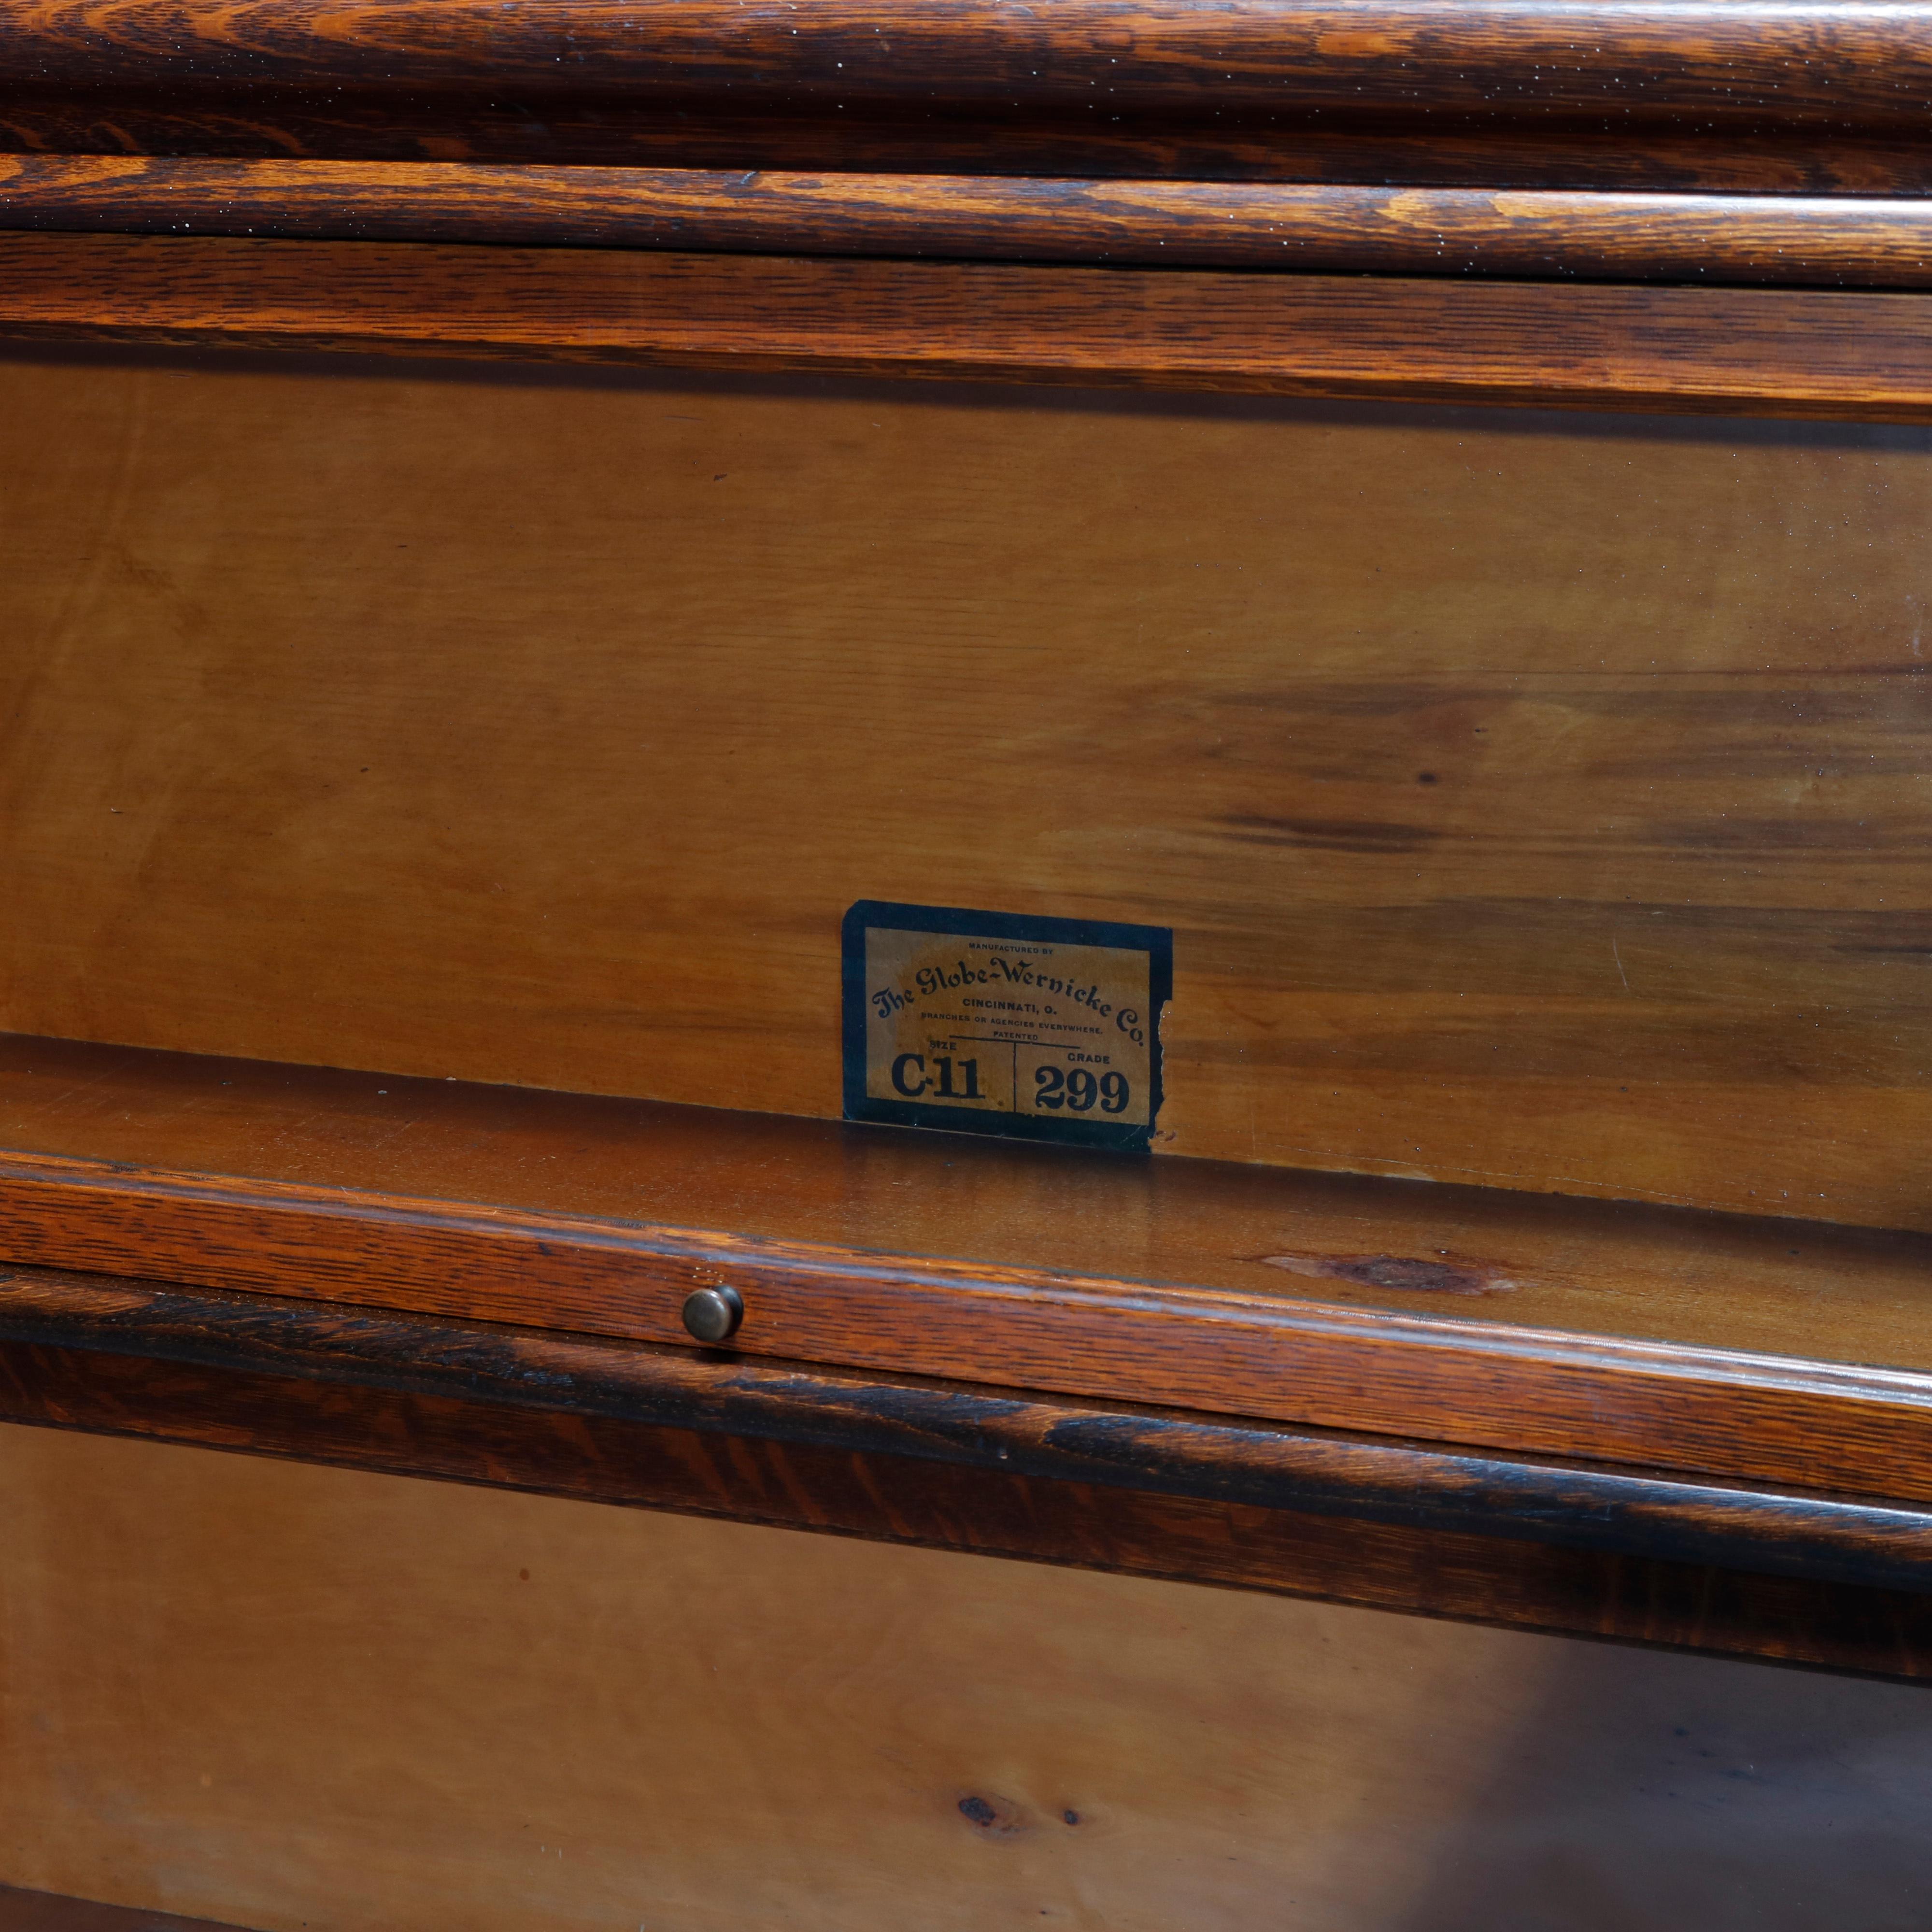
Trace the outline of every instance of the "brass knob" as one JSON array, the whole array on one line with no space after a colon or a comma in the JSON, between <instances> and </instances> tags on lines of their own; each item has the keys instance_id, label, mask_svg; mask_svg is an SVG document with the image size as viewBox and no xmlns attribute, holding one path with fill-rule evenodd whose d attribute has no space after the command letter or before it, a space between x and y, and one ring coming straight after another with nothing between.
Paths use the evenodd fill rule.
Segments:
<instances>
[{"instance_id":1,"label":"brass knob","mask_svg":"<svg viewBox=\"0 0 1932 1932\"><path fill-rule=\"evenodd\" d=\"M698 1341L714 1346L726 1341L737 1330L745 1312L742 1298L736 1290L726 1285L698 1288L688 1296L682 1306L682 1317L686 1330Z\"/></svg>"}]
</instances>

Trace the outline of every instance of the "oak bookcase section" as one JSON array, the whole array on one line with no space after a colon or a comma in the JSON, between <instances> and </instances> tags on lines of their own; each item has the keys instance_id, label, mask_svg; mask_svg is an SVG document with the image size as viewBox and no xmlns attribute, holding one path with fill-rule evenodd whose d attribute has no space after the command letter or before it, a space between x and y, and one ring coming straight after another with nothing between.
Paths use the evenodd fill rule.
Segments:
<instances>
[{"instance_id":1,"label":"oak bookcase section","mask_svg":"<svg viewBox=\"0 0 1932 1932\"><path fill-rule=\"evenodd\" d=\"M1923 1237L1198 1162L1138 1160L920 1132L14 1038L0 1058L0 1221L4 1417L814 1529L1914 1678L1924 1671L1918 1594L1932 1561ZM693 1350L679 1312L695 1287L737 1290L746 1315L728 1352Z\"/></svg>"},{"instance_id":2,"label":"oak bookcase section","mask_svg":"<svg viewBox=\"0 0 1932 1932\"><path fill-rule=\"evenodd\" d=\"M1920 1148L1932 1129L1924 646L1932 429L1330 404L830 380L66 352L0 364L7 419L47 460L0 480L0 560L14 640L0 668L8 739L0 1016L20 1032L824 1118L840 1113L839 920L860 898L1151 925L1175 934L1156 1154L1365 1172L1894 1228L1932 1228ZM20 244L276 250L380 257L392 245L30 236ZM1686 300L1918 306L1919 296L1658 291Z\"/></svg>"},{"instance_id":3,"label":"oak bookcase section","mask_svg":"<svg viewBox=\"0 0 1932 1932\"><path fill-rule=\"evenodd\" d=\"M1924 1674L1932 1025L1924 649L1932 471L1927 44L1910 8L1136 4L823 5L768 19L699 0L624 10L448 0L262 8L20 0L0 143L0 411L24 460L0 476L0 1356L10 1420L1908 1678ZM865 900L1154 928L1173 940L1151 1155L1121 1160L842 1124L839 920ZM694 1350L680 1311L694 1288L742 1298L728 1352Z\"/></svg>"}]
</instances>

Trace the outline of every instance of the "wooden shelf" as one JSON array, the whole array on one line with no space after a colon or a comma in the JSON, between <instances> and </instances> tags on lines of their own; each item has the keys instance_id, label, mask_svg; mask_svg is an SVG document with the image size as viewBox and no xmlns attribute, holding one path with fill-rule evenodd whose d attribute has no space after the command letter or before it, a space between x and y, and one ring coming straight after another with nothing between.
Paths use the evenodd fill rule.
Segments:
<instances>
[{"instance_id":1,"label":"wooden shelf","mask_svg":"<svg viewBox=\"0 0 1932 1932\"><path fill-rule=\"evenodd\" d=\"M398 1202L482 1204L508 1239L513 1213L536 1221L609 1222L599 1240L630 1240L640 1226L862 1251L990 1264L997 1269L1181 1284L1290 1306L1418 1316L1483 1334L1530 1329L1932 1372L1932 1238L1828 1225L1196 1160L1143 1160L755 1114L0 1034L0 1144L15 1192L8 1205L67 1184L100 1184L171 1213L156 1184L131 1174L97 1175L72 1161L198 1176L266 1184L235 1198L347 1209L345 1193ZM226 1259L236 1288L298 1290L298 1260L253 1263L239 1250ZM125 1255L100 1226L101 1265L124 1268ZM467 1312L507 1318L524 1311L508 1300ZM80 1265L68 1250L38 1257L52 1264Z\"/></svg>"},{"instance_id":2,"label":"wooden shelf","mask_svg":"<svg viewBox=\"0 0 1932 1932\"><path fill-rule=\"evenodd\" d=\"M0 151L0 380L21 451L0 529L14 654L0 880L0 1430L8 1456L15 1867L0 1932L238 1932L237 1922L916 1922L941 1889L960 1924L1187 1916L1269 1924L1286 1896L1377 1924L1419 1900L1504 1896L1469 1846L1508 1840L1554 1919L1744 1777L1782 1835L1811 1802L1838 1838L1847 1762L1898 1720L1879 1694L1415 1624L1420 1617L1917 1684L1932 1676L1932 1058L1922 529L1932 508L1932 46L1897 8L1205 0L742 7L396 1L26 4ZM1129 994L1011 938L1050 930L1075 952L1136 956ZM922 949L998 934L1000 964ZM1787 1732L1827 1770L1787 1777Z\"/></svg>"},{"instance_id":3,"label":"wooden shelf","mask_svg":"<svg viewBox=\"0 0 1932 1932\"><path fill-rule=\"evenodd\" d=\"M760 172L431 162L140 158L88 154L0 156L0 229L320 240L400 241L1076 263L1352 273L1918 289L1932 286L1932 206L1920 197L1636 193L1244 182L1074 179L963 175Z\"/></svg>"},{"instance_id":4,"label":"wooden shelf","mask_svg":"<svg viewBox=\"0 0 1932 1932\"><path fill-rule=\"evenodd\" d=\"M1932 1377L1924 1334L1926 1238L1181 1160L1121 1160L940 1136L12 1036L0 1043L0 1321L10 1420L98 1429L820 1529L1910 1676L1918 1671L1919 1592L1932 1577ZM680 1312L694 1284L736 1286L748 1312L729 1352L692 1348ZM1744 1594L1728 1612L1663 1613L1723 1576ZM1604 1583L1606 1562L1642 1568L1646 1609Z\"/></svg>"}]
</instances>

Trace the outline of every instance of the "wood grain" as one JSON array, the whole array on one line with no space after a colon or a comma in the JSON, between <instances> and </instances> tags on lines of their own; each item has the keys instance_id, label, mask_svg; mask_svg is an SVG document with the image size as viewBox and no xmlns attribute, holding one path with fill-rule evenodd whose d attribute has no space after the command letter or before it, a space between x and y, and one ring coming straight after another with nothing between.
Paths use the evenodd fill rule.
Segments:
<instances>
[{"instance_id":1,"label":"wood grain","mask_svg":"<svg viewBox=\"0 0 1932 1932\"><path fill-rule=\"evenodd\" d=\"M1026 1396L1011 1389L920 1381L508 1328L376 1316L365 1309L160 1288L109 1277L10 1268L0 1274L0 1340L14 1346L136 1357L160 1378L164 1364L457 1399L534 1412L530 1425L540 1438L557 1417L594 1418L860 1456L901 1457L1041 1484L1072 1484L1521 1540L1871 1588L1932 1593L1932 1514L1877 1502L1714 1485L1668 1472L1474 1455L1428 1443L1264 1428L1172 1409L1106 1408ZM136 1401L116 1412L116 1427L148 1432ZM128 1387L128 1372L106 1370L109 1382ZM494 1425L505 1436L518 1425L509 1415Z\"/></svg>"},{"instance_id":2,"label":"wood grain","mask_svg":"<svg viewBox=\"0 0 1932 1932\"><path fill-rule=\"evenodd\" d=\"M1604 118L1516 122L1480 113L1359 123L1324 112L1267 128L1127 122L1095 127L1069 118L1017 122L894 110L812 120L782 114L614 114L597 104L560 103L541 118L490 100L422 100L405 114L393 102L253 92L210 106L184 89L113 93L14 92L0 116L0 152L45 157L305 158L366 162L755 171L820 171L1106 179L1330 183L1383 189L1393 183L1480 190L1546 189L1770 196L1920 196L1932 185L1932 158L1908 128L1846 131L1727 123L1713 129L1689 120L1631 128Z\"/></svg>"},{"instance_id":3,"label":"wood grain","mask_svg":"<svg viewBox=\"0 0 1932 1932\"><path fill-rule=\"evenodd\" d=\"M9 1261L679 1343L683 1298L696 1287L730 1284L747 1304L734 1348L750 1355L862 1366L1590 1460L1660 1463L1736 1479L1931 1499L1932 1375L1525 1328L1508 1322L1357 1311L1252 1288L1246 1292L759 1239L724 1230L653 1227L260 1181L245 1184L40 1156L0 1163L0 1252ZM1828 1238L1813 1263L1830 1278Z\"/></svg>"},{"instance_id":4,"label":"wood grain","mask_svg":"<svg viewBox=\"0 0 1932 1932\"><path fill-rule=\"evenodd\" d=\"M984 170L1510 184L1757 185L1766 191L1923 190L1927 169L1918 126L1928 86L1918 6L1526 5L1473 10L1438 0L1364 11L1344 5L1064 4L1046 15L1012 4L842 4L749 13L709 0L662 0L634 9L364 1L352 6L14 0L1 16L11 56L5 133L14 146L56 152L330 154L345 158Z\"/></svg>"},{"instance_id":5,"label":"wood grain","mask_svg":"<svg viewBox=\"0 0 1932 1932\"><path fill-rule=\"evenodd\" d=\"M1064 383L1351 398L1672 410L1905 422L1932 419L1932 310L1912 295L1492 284L971 264L846 261L382 242L344 243L110 235L16 234L0 236L0 338L340 350Z\"/></svg>"},{"instance_id":6,"label":"wood grain","mask_svg":"<svg viewBox=\"0 0 1932 1932\"><path fill-rule=\"evenodd\" d=\"M443 242L1372 272L1908 288L1932 286L1932 203L1923 200L1416 189L1280 183L1030 179L968 176L759 172L426 163L0 156L0 229Z\"/></svg>"},{"instance_id":7,"label":"wood grain","mask_svg":"<svg viewBox=\"0 0 1932 1932\"><path fill-rule=\"evenodd\" d=\"M1708 1932L1804 1932L1821 1922L1906 1923L1929 1864L1920 1823L1929 1771L1917 1688L1113 1576L28 1427L0 1430L10 1529L0 1554L10 1662L0 1783L15 1882L289 1932L320 1923L401 1932L548 1932L561 1921L698 1932L764 1922L820 1932L957 1931L1058 1917L1105 1932L1262 1932L1294 1898L1346 1932L1460 1932L1471 1923L1567 1923L1563 1900L1604 1892L1632 1924L1662 1924L1688 1891ZM1630 1564L1603 1567L1598 1601L1719 1634L1755 1587ZM1824 1627L1808 1592L1777 1582L1754 1600L1806 1643ZM1265 1528L1225 1511L1172 1532L1226 1552L1266 1538ZM614 1488L652 1465L610 1434L585 1436ZM1856 1816L1859 1856L1844 1858L1846 1816ZM1463 1558L1434 1548L1444 1580Z\"/></svg>"},{"instance_id":8,"label":"wood grain","mask_svg":"<svg viewBox=\"0 0 1932 1932\"><path fill-rule=\"evenodd\" d=\"M1158 1162L773 1116L0 1036L0 1142L28 1172L59 1159L200 1171L204 1182L246 1196L251 1178L340 1202L343 1193L492 1204L514 1219L586 1222L633 1239L641 1227L730 1229L746 1243L802 1242L825 1250L970 1258L1009 1270L1192 1284L1240 1297L1506 1323L1569 1334L1932 1372L1924 1237L1446 1185L1334 1176L1197 1160Z\"/></svg>"},{"instance_id":9,"label":"wood grain","mask_svg":"<svg viewBox=\"0 0 1932 1932\"><path fill-rule=\"evenodd\" d=\"M1825 1498L1720 1490L1668 1476L1501 1463L1429 1448L1230 1427L1169 1412L1096 1412L985 1390L778 1368L512 1330L374 1318L362 1311L158 1292L140 1284L11 1274L0 1291L0 1418L928 1546L1904 1678L1932 1674L1925 1605L1932 1525L1924 1513Z\"/></svg>"},{"instance_id":10,"label":"wood grain","mask_svg":"<svg viewBox=\"0 0 1932 1932\"><path fill-rule=\"evenodd\" d=\"M1932 1226L1920 1145L1932 1130L1932 1000L1918 969L1932 928L1922 878L1932 742L1922 672L1932 471L1922 429L1324 410L1259 401L400 364L207 362L64 351L0 369L7 419L50 460L0 484L0 598L15 646L0 657L0 1017L18 1030L823 1117L839 1112L838 920L861 897L1165 925L1178 933L1160 1150L1901 1228ZM1700 1328L1688 1294L1666 1336L1797 1354L1836 1299L1808 1290L1771 1326ZM1907 1274L1847 1360L1912 1361L1923 1306ZM1575 1258L1502 1279L1574 1280ZM163 1140L128 1157L192 1170ZM1296 1249L1275 1226L1246 1255ZM1374 1257L1360 1229L1329 1252ZM949 1252L943 1228L902 1251Z\"/></svg>"},{"instance_id":11,"label":"wood grain","mask_svg":"<svg viewBox=\"0 0 1932 1932\"><path fill-rule=\"evenodd\" d=\"M1678 118L1918 125L1932 78L1924 5L1767 4L1717 8L1686 0L1472 10L1451 0L1412 0L1376 7L1223 0L1196 5L1063 0L1048 14L997 0L826 0L806 12L746 12L711 0L662 0L632 9L552 3L504 13L484 0L284 0L272 8L211 0L171 7L155 0L10 0L5 16L12 71L47 89L121 90L170 85L208 96L358 88L398 104L447 93L513 94L521 104L572 99L677 104L728 100L732 112L834 112L895 103L1091 117L1433 111L1612 116L1625 122Z\"/></svg>"}]
</instances>

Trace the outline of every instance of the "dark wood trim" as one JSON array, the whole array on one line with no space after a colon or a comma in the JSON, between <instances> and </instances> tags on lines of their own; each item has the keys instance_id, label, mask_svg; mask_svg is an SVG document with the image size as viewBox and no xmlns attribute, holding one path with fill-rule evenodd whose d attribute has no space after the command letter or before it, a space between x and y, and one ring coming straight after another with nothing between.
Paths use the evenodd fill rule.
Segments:
<instances>
[{"instance_id":1,"label":"dark wood trim","mask_svg":"<svg viewBox=\"0 0 1932 1932\"><path fill-rule=\"evenodd\" d=\"M378 242L289 242L105 235L0 235L0 337L596 362L1272 393L1305 396L1916 421L1932 419L1932 301L1909 294L1627 287L740 256Z\"/></svg>"},{"instance_id":2,"label":"dark wood trim","mask_svg":"<svg viewBox=\"0 0 1932 1932\"><path fill-rule=\"evenodd\" d=\"M1061 125L1116 141L1153 129L1264 138L1306 124L1423 129L1446 119L1539 130L1574 122L1614 135L1775 131L1802 140L1858 130L1918 136L1932 76L1924 8L1842 4L1823 10L1784 0L1736 8L1681 0L1473 8L1433 0L1375 7L1242 0L1060 0L1045 10L1000 0L856 0L760 14L711 0L657 0L646 9L572 4L506 10L492 0L382 0L348 7L295 0L241 15L221 0L134 0L107 11L77 0L14 0L5 16L16 134L30 146L44 103L92 119L98 143L124 148L141 107L164 103L273 152L296 121L377 120L448 141L495 115L550 127L577 118L628 130L656 119L729 128L776 121L835 131L884 116L1002 134Z\"/></svg>"},{"instance_id":3,"label":"dark wood trim","mask_svg":"<svg viewBox=\"0 0 1932 1932\"><path fill-rule=\"evenodd\" d=\"M493 0L294 0L241 10L223 0L132 0L106 10L80 0L8 0L0 146L20 151L916 170L1447 184L1750 188L1764 192L1922 193L1932 171L1922 130L1932 68L1923 4L1713 6L1706 0L1473 7L1441 0L1358 7L1334 0L1060 0L1045 9L1004 0L856 0L750 13L719 0L662 0L630 9L572 1L508 9Z\"/></svg>"},{"instance_id":4,"label":"dark wood trim","mask_svg":"<svg viewBox=\"0 0 1932 1932\"><path fill-rule=\"evenodd\" d=\"M280 1375L874 1456L902 1456L1046 1482L1074 1483L1535 1541L1887 1588L1932 1590L1932 1508L1708 1482L1679 1474L1468 1453L1436 1444L1282 1428L1145 1406L1099 1407L1013 1390L504 1327L447 1324L345 1306L160 1288L148 1283L50 1270L0 1271L0 1342L137 1354L146 1360Z\"/></svg>"},{"instance_id":5,"label":"dark wood trim","mask_svg":"<svg viewBox=\"0 0 1932 1932\"><path fill-rule=\"evenodd\" d=\"M1066 180L969 176L763 172L440 163L0 156L0 229L891 256L1370 273L1915 289L1932 286L1932 200L1414 188L1258 182Z\"/></svg>"},{"instance_id":6,"label":"dark wood trim","mask_svg":"<svg viewBox=\"0 0 1932 1932\"><path fill-rule=\"evenodd\" d=\"M1090 125L1073 118L996 121L905 110L803 120L777 112L726 117L680 111L610 112L596 104L556 104L554 111L525 112L496 100L418 99L404 113L376 98L258 94L209 106L188 89L20 94L0 104L0 153L54 156L308 158L400 164L456 162L749 172L820 170L1104 179L1252 182L1503 188L1695 192L1745 196L1918 196L1932 190L1932 147L1908 128L1678 122L1628 127L1607 116L1512 119L1486 113L1360 121L1328 112L1179 124L1142 119Z\"/></svg>"},{"instance_id":7,"label":"dark wood trim","mask_svg":"<svg viewBox=\"0 0 1932 1932\"><path fill-rule=\"evenodd\" d=\"M281 1184L133 1170L98 1161L14 1154L0 1157L0 1258L23 1265L68 1268L678 1344L683 1298L698 1286L731 1286L748 1308L737 1343L745 1354L999 1383L1005 1386L1440 1440L1534 1455L1672 1466L1740 1480L1932 1501L1932 1374L1528 1328L1492 1320L1374 1312L1268 1294L1146 1282L1025 1267L878 1253L801 1242Z\"/></svg>"},{"instance_id":8,"label":"dark wood trim","mask_svg":"<svg viewBox=\"0 0 1932 1932\"><path fill-rule=\"evenodd\" d=\"M1922 1592L1932 1550L1932 1517L1851 1500L1718 1490L1654 1472L1586 1471L1458 1456L1435 1445L1356 1442L1169 1413L1016 1399L1008 1392L752 1363L727 1357L216 1294L183 1295L139 1283L16 1274L0 1290L0 1420L64 1426L892 1541L1914 1679L1932 1672L1932 1602Z\"/></svg>"},{"instance_id":9,"label":"dark wood trim","mask_svg":"<svg viewBox=\"0 0 1932 1932\"><path fill-rule=\"evenodd\" d=\"M1059 0L1048 10L994 0L826 0L806 10L747 11L722 0L656 0L646 8L569 4L506 10L495 0L290 0L241 14L224 0L128 0L106 11L85 0L16 0L6 9L10 65L19 86L100 92L173 88L208 100L340 91L382 98L402 116L424 98L511 97L524 106L578 101L824 116L896 106L1022 116L1216 118L1322 112L1402 118L1441 112L1534 116L1610 116L1624 124L1673 120L1898 124L1916 134L1932 85L1932 12L1922 4L1813 5L1768 0L1743 8L1678 0L1472 8L1454 0L1382 0L1370 10L1335 0Z\"/></svg>"}]
</instances>

